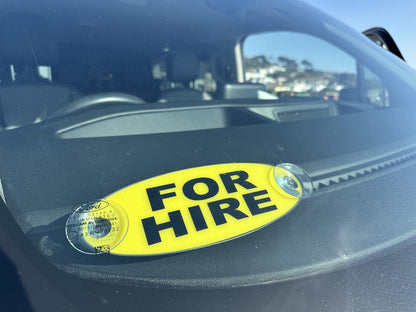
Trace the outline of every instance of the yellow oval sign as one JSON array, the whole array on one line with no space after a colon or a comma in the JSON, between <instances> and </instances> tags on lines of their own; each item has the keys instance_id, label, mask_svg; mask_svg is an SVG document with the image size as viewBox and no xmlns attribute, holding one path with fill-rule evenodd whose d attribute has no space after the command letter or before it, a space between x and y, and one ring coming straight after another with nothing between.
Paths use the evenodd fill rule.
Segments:
<instances>
[{"instance_id":1,"label":"yellow oval sign","mask_svg":"<svg viewBox=\"0 0 416 312\"><path fill-rule=\"evenodd\" d=\"M98 253L105 252L120 255L155 255L179 252L199 248L235 238L258 229L282 217L294 208L300 199L285 192L278 186L273 175L274 166L249 163L231 163L199 167L170 173L152 178L126 187L89 206L80 206L67 223L67 236L72 245L79 250L90 254L92 250ZM293 176L291 182L301 192L301 184Z\"/></svg>"}]
</instances>

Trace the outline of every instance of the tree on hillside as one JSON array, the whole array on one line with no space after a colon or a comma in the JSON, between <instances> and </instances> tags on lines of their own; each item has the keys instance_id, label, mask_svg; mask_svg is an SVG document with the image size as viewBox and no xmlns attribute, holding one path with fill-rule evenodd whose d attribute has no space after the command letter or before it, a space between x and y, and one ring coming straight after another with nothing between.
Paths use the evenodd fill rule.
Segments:
<instances>
[{"instance_id":1,"label":"tree on hillside","mask_svg":"<svg viewBox=\"0 0 416 312\"><path fill-rule=\"evenodd\" d=\"M260 55L251 58L245 57L244 62L245 60L245 65L246 69L252 70L254 69L255 70L261 68L265 68L269 67L271 63L270 62L267 57L263 56L265 55Z\"/></svg>"},{"instance_id":2,"label":"tree on hillside","mask_svg":"<svg viewBox=\"0 0 416 312\"><path fill-rule=\"evenodd\" d=\"M288 72L296 72L298 69L298 65L296 61L287 57L283 56L279 56L278 59L278 60L281 65L281 66L285 67Z\"/></svg>"},{"instance_id":3,"label":"tree on hillside","mask_svg":"<svg viewBox=\"0 0 416 312\"><path fill-rule=\"evenodd\" d=\"M308 72L312 72L313 70L313 66L311 62L305 59L301 61L301 65L304 69L304 70Z\"/></svg>"}]
</instances>

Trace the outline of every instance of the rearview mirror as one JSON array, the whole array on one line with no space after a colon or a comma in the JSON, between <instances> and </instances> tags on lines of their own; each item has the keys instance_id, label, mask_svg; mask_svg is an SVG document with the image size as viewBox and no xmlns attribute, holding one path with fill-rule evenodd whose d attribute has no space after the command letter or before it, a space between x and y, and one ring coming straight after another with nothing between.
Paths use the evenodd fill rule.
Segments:
<instances>
[{"instance_id":1,"label":"rearview mirror","mask_svg":"<svg viewBox=\"0 0 416 312\"><path fill-rule=\"evenodd\" d=\"M405 61L405 60L401 53L392 37L388 32L388 31L383 28L379 27L375 27L367 30L362 33L367 36L367 37L378 45L394 54L400 58Z\"/></svg>"}]
</instances>

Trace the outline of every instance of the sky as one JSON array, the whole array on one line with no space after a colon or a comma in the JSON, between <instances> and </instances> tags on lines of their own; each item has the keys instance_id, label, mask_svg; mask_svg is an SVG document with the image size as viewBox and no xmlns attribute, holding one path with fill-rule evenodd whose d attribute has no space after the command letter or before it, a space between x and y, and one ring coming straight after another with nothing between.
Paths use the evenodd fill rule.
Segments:
<instances>
[{"instance_id":1,"label":"sky","mask_svg":"<svg viewBox=\"0 0 416 312\"><path fill-rule=\"evenodd\" d=\"M303 0L306 2L335 17L351 27L361 32L373 27L383 27L391 34L408 64L416 69L416 0L356 0Z\"/></svg>"}]
</instances>

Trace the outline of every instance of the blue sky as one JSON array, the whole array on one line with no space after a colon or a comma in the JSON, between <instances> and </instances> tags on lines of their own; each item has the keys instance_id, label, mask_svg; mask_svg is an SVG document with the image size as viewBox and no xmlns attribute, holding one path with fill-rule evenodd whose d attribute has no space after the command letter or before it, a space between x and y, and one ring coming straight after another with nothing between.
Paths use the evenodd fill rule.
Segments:
<instances>
[{"instance_id":1,"label":"blue sky","mask_svg":"<svg viewBox=\"0 0 416 312\"><path fill-rule=\"evenodd\" d=\"M314 69L332 72L345 72L354 73L356 69L355 59L339 49L323 40L312 36L298 33L282 32L274 32L251 36L245 40L243 48L245 56L251 57L260 55L264 55L268 58L274 61L277 56L284 56L293 59L300 65L303 60L307 60L313 65Z\"/></svg>"},{"instance_id":2,"label":"blue sky","mask_svg":"<svg viewBox=\"0 0 416 312\"><path fill-rule=\"evenodd\" d=\"M388 30L394 39L404 57L409 65L416 69L416 0L400 0L396 1L376 0L361 0L357 1L345 0L303 0L306 2L339 19L353 28L359 31L363 31L370 28L378 26L383 27Z\"/></svg>"}]
</instances>

